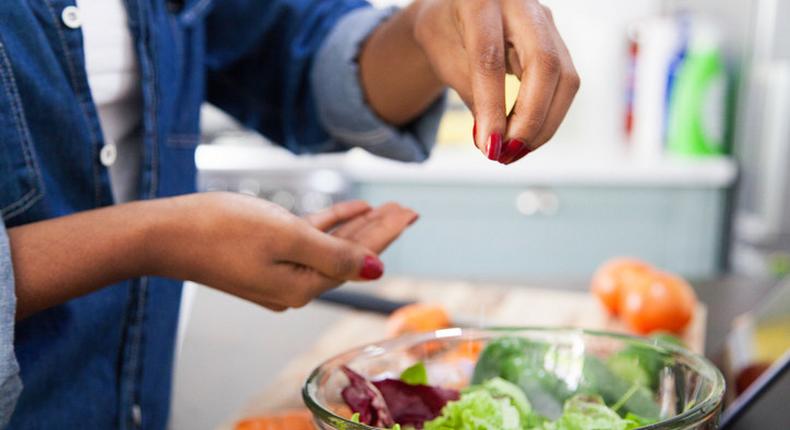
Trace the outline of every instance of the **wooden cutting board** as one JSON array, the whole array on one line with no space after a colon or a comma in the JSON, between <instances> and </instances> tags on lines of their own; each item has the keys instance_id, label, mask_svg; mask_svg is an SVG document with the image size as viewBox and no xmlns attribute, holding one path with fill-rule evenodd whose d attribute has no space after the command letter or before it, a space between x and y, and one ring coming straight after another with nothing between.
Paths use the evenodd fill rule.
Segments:
<instances>
[{"instance_id":1,"label":"wooden cutting board","mask_svg":"<svg viewBox=\"0 0 790 430\"><path fill-rule=\"evenodd\" d=\"M508 287L460 282L419 281L404 279L386 281L376 286L375 291L383 297L397 300L441 303L454 315L462 316L466 320L478 321L481 325L573 327L628 333L626 327L619 321L609 316L590 293L515 286ZM348 315L335 324L326 328L319 341L306 353L295 358L272 382L261 394L252 398L224 428L233 428L233 424L242 418L251 417L302 406L301 386L308 374L323 361L350 348L381 340L385 333L385 317L373 314L349 311ZM706 308L700 304L691 323L682 337L687 346L695 352L702 353L705 342ZM372 290L368 287L364 290L368 293Z\"/></svg>"}]
</instances>

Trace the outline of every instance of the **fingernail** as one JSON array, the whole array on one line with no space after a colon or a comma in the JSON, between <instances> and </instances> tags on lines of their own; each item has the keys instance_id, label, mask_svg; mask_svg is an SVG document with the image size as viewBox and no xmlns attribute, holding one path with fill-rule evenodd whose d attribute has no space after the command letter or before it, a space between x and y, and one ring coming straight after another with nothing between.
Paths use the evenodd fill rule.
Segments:
<instances>
[{"instance_id":1,"label":"fingernail","mask_svg":"<svg viewBox=\"0 0 790 430\"><path fill-rule=\"evenodd\" d=\"M531 151L528 146L528 145L524 144L523 148L506 164L510 164L519 160L530 153Z\"/></svg>"},{"instance_id":2,"label":"fingernail","mask_svg":"<svg viewBox=\"0 0 790 430\"><path fill-rule=\"evenodd\" d=\"M476 138L477 124L475 119L473 126L472 134L473 136L473 142L476 142Z\"/></svg>"},{"instance_id":3,"label":"fingernail","mask_svg":"<svg viewBox=\"0 0 790 430\"><path fill-rule=\"evenodd\" d=\"M363 265L359 275L362 279L371 280L379 279L383 275L384 269L383 264L377 257L371 256L366 256L363 261Z\"/></svg>"},{"instance_id":4,"label":"fingernail","mask_svg":"<svg viewBox=\"0 0 790 430\"><path fill-rule=\"evenodd\" d=\"M496 132L491 134L488 144L487 149L487 155L490 160L498 160L501 154L502 144L502 135Z\"/></svg>"},{"instance_id":5,"label":"fingernail","mask_svg":"<svg viewBox=\"0 0 790 430\"><path fill-rule=\"evenodd\" d=\"M512 161L515 156L525 147L525 143L519 139L509 139L504 146L500 157L499 158L499 163L507 164Z\"/></svg>"},{"instance_id":6,"label":"fingernail","mask_svg":"<svg viewBox=\"0 0 790 430\"><path fill-rule=\"evenodd\" d=\"M419 218L419 214L415 213L412 218L408 224L409 225L413 225Z\"/></svg>"}]
</instances>

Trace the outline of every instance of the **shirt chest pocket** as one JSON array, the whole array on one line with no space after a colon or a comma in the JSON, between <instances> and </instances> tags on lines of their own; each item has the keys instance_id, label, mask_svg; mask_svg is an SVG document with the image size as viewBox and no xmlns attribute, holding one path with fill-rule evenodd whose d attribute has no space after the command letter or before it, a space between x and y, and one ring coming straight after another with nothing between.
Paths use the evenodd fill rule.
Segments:
<instances>
[{"instance_id":1,"label":"shirt chest pocket","mask_svg":"<svg viewBox=\"0 0 790 430\"><path fill-rule=\"evenodd\" d=\"M4 220L8 220L20 214L26 210L43 196L43 185L33 149L30 135L8 55L1 39L0 42L0 211Z\"/></svg>"},{"instance_id":2,"label":"shirt chest pocket","mask_svg":"<svg viewBox=\"0 0 790 430\"><path fill-rule=\"evenodd\" d=\"M200 141L199 121L201 104L204 100L204 92L205 82L203 53L204 55L205 35L204 20L214 7L214 0L167 0L171 18L171 32L163 33L162 40L158 40L158 55L171 60L163 63L163 69L169 69L169 73L161 73L160 78L163 83L170 76L169 91L162 97L163 107L173 114L168 116L171 121L168 125L166 143L169 148L194 150Z\"/></svg>"}]
</instances>

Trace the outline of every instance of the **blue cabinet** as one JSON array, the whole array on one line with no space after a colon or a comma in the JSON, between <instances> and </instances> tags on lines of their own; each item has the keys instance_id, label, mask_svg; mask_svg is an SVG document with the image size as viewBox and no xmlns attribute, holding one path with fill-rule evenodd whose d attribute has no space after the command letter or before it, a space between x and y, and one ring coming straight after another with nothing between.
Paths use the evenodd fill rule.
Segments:
<instances>
[{"instance_id":1,"label":"blue cabinet","mask_svg":"<svg viewBox=\"0 0 790 430\"><path fill-rule=\"evenodd\" d=\"M351 196L378 204L392 200L416 209L422 216L384 255L388 273L413 276L494 280L586 279L599 264L611 257L625 255L642 258L658 266L695 279L714 277L722 270L722 257L726 245L728 194L736 175L734 163L726 158L694 160L659 160L647 163L626 158L553 155L544 149L513 166L502 166L484 159L478 152L437 149L426 164L406 164L386 161L357 150L345 155L300 158L263 146L203 145L198 152L199 189L241 191L277 202L297 213L309 212Z\"/></svg>"},{"instance_id":2,"label":"blue cabinet","mask_svg":"<svg viewBox=\"0 0 790 430\"><path fill-rule=\"evenodd\" d=\"M392 200L414 208L422 217L384 256L388 272L412 276L497 280L568 278L585 279L600 263L613 256L627 255L642 258L660 267L697 279L715 276L721 269L724 243L726 190L722 188L709 187L611 186L526 186L493 184L488 186L457 183L436 184L369 182L359 181L355 187L355 196L377 204Z\"/></svg>"}]
</instances>

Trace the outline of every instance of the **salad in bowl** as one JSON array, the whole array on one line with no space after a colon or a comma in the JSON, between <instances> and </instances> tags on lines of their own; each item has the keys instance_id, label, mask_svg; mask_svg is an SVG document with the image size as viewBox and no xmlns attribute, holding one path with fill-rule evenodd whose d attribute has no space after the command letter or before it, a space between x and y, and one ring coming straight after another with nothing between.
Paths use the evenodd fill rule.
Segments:
<instances>
[{"instance_id":1,"label":"salad in bowl","mask_svg":"<svg viewBox=\"0 0 790 430\"><path fill-rule=\"evenodd\" d=\"M329 360L317 368L304 385L303 396L318 428L325 430L415 429L434 430L497 430L700 429L715 428L724 390L723 376L708 361L663 338L646 339L615 334L568 329L510 328L481 330L447 329L425 334L407 336L358 348Z\"/></svg>"}]
</instances>

